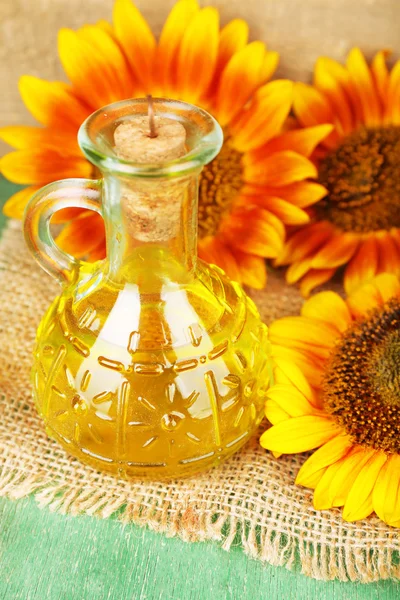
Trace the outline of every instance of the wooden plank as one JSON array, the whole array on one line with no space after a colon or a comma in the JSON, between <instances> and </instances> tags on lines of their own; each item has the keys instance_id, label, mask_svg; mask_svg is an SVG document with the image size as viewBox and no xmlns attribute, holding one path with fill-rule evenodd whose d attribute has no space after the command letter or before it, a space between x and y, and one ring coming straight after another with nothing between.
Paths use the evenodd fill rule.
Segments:
<instances>
[{"instance_id":1,"label":"wooden plank","mask_svg":"<svg viewBox=\"0 0 400 600\"><path fill-rule=\"evenodd\" d=\"M33 499L13 501L0 498L0 600L259 600L395 600L399 593L399 585L393 582L383 582L368 585L334 582L319 582L281 568L273 567L248 558L238 546L227 553L215 543L186 543L176 538L168 539L162 535L131 525L123 526L115 519L101 520L86 516L78 517L65 516L44 510L39 510Z\"/></svg>"}]
</instances>

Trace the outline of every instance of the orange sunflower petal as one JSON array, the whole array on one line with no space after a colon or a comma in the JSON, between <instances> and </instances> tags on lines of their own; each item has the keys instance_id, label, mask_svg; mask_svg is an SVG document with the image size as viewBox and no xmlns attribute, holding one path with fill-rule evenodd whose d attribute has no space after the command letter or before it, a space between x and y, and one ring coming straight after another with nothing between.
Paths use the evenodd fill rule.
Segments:
<instances>
[{"instance_id":1,"label":"orange sunflower petal","mask_svg":"<svg viewBox=\"0 0 400 600\"><path fill-rule=\"evenodd\" d=\"M248 198L248 202L261 206L274 214L286 225L303 225L309 222L310 218L308 214L300 208L281 198L272 196L265 195L261 195L243 196L243 198Z\"/></svg>"},{"instance_id":2,"label":"orange sunflower petal","mask_svg":"<svg viewBox=\"0 0 400 600\"><path fill-rule=\"evenodd\" d=\"M398 60L392 69L390 73L389 82L388 97L388 101L386 111L386 117L385 121L396 125L400 125L400 60Z\"/></svg>"},{"instance_id":3,"label":"orange sunflower petal","mask_svg":"<svg viewBox=\"0 0 400 600\"><path fill-rule=\"evenodd\" d=\"M104 241L105 235L104 222L100 215L92 211L86 211L77 219L66 225L56 239L56 243L67 253L80 257L84 256L99 246L99 243Z\"/></svg>"},{"instance_id":4,"label":"orange sunflower petal","mask_svg":"<svg viewBox=\"0 0 400 600\"><path fill-rule=\"evenodd\" d=\"M278 220L276 216L259 207L253 206L241 206L232 211L228 217L221 223L220 230L221 234L232 243L234 247L244 252L258 256L268 258L277 256L282 249L283 239L282 223Z\"/></svg>"},{"instance_id":5,"label":"orange sunflower petal","mask_svg":"<svg viewBox=\"0 0 400 600\"><path fill-rule=\"evenodd\" d=\"M27 204L33 195L41 186L29 186L17 192L10 197L6 202L3 208L3 213L8 217L22 220L24 213Z\"/></svg>"},{"instance_id":6,"label":"orange sunflower petal","mask_svg":"<svg viewBox=\"0 0 400 600\"><path fill-rule=\"evenodd\" d=\"M237 115L249 99L253 93L263 82L261 78L263 75L262 71L266 52L265 46L262 42L256 41L249 44L233 55L222 72L214 109L216 115L221 125L225 126Z\"/></svg>"},{"instance_id":7,"label":"orange sunflower petal","mask_svg":"<svg viewBox=\"0 0 400 600\"><path fill-rule=\"evenodd\" d=\"M328 100L335 115L335 123L341 134L348 134L355 128L355 122L350 99L346 92L346 86L343 85L343 79L347 79L346 75L342 72L346 70L342 66L331 62L331 60L321 56L316 63L314 73L314 85Z\"/></svg>"},{"instance_id":8,"label":"orange sunflower petal","mask_svg":"<svg viewBox=\"0 0 400 600\"><path fill-rule=\"evenodd\" d=\"M327 221L323 221L311 225L296 232L289 238L284 247L283 251L276 262L277 265L285 265L294 262L300 261L316 253L319 248L329 242L333 234L333 228Z\"/></svg>"},{"instance_id":9,"label":"orange sunflower petal","mask_svg":"<svg viewBox=\"0 0 400 600\"><path fill-rule=\"evenodd\" d=\"M336 293L332 291L326 291L318 293L305 302L301 310L301 316L308 317L330 323L341 332L345 331L348 328L352 321L351 314L345 301Z\"/></svg>"},{"instance_id":10,"label":"orange sunflower petal","mask_svg":"<svg viewBox=\"0 0 400 600\"><path fill-rule=\"evenodd\" d=\"M334 116L328 100L321 92L312 86L302 83L296 83L294 89L294 96L293 109L301 124L305 127L310 127L325 124L334 124ZM325 139L324 144L330 147L336 144L338 140L338 135L334 132Z\"/></svg>"},{"instance_id":11,"label":"orange sunflower petal","mask_svg":"<svg viewBox=\"0 0 400 600\"><path fill-rule=\"evenodd\" d=\"M345 503L343 511L343 518L347 521L354 521L365 518L373 512L372 493L380 471L385 463L387 459L386 455L381 451L377 451L369 460L357 476L350 490Z\"/></svg>"},{"instance_id":12,"label":"orange sunflower petal","mask_svg":"<svg viewBox=\"0 0 400 600\"><path fill-rule=\"evenodd\" d=\"M293 262L288 268L285 275L286 281L291 285L295 283L308 273L311 267L312 258L306 258L301 260Z\"/></svg>"},{"instance_id":13,"label":"orange sunflower petal","mask_svg":"<svg viewBox=\"0 0 400 600\"><path fill-rule=\"evenodd\" d=\"M227 245L218 237L208 236L199 241L199 257L209 263L218 265L235 281L241 281L239 268L235 257Z\"/></svg>"},{"instance_id":14,"label":"orange sunflower petal","mask_svg":"<svg viewBox=\"0 0 400 600\"><path fill-rule=\"evenodd\" d=\"M289 454L308 451L318 447L327 442L341 432L336 424L328 418L315 415L306 415L300 417L292 418L278 423L262 434L260 441L261 446L269 450L286 454Z\"/></svg>"},{"instance_id":15,"label":"orange sunflower petal","mask_svg":"<svg viewBox=\"0 0 400 600\"><path fill-rule=\"evenodd\" d=\"M116 0L114 4L113 13L113 20L116 36L123 49L130 66L136 78L141 84L145 91L150 91L152 80L156 51L156 41L150 27L137 8L131 0Z\"/></svg>"},{"instance_id":16,"label":"orange sunflower petal","mask_svg":"<svg viewBox=\"0 0 400 600\"><path fill-rule=\"evenodd\" d=\"M330 269L310 269L300 282L300 291L303 297L307 298L313 289L325 283L331 279L336 271L335 267Z\"/></svg>"},{"instance_id":17,"label":"orange sunflower petal","mask_svg":"<svg viewBox=\"0 0 400 600\"><path fill-rule=\"evenodd\" d=\"M376 53L371 64L371 70L378 93L384 107L387 105L388 94L389 88L389 71L387 65L386 60L390 53L388 50L383 50Z\"/></svg>"},{"instance_id":18,"label":"orange sunflower petal","mask_svg":"<svg viewBox=\"0 0 400 600\"><path fill-rule=\"evenodd\" d=\"M236 249L232 249L240 275L239 281L255 289L263 289L267 282L267 272L265 260L264 258L246 252L242 252Z\"/></svg>"},{"instance_id":19,"label":"orange sunflower petal","mask_svg":"<svg viewBox=\"0 0 400 600\"><path fill-rule=\"evenodd\" d=\"M92 167L84 158L80 158L73 156L66 156L52 150L48 150L44 148L35 150L20 150L7 154L0 159L0 170L6 178L13 182L25 184L32 184L43 185L54 180L72 177L79 177L88 178L91 174Z\"/></svg>"},{"instance_id":20,"label":"orange sunflower petal","mask_svg":"<svg viewBox=\"0 0 400 600\"><path fill-rule=\"evenodd\" d=\"M320 184L310 181L299 181L288 185L279 187L267 186L259 186L255 184L244 184L242 190L243 194L272 196L281 198L300 208L305 208L321 200L327 193L326 189Z\"/></svg>"},{"instance_id":21,"label":"orange sunflower petal","mask_svg":"<svg viewBox=\"0 0 400 600\"><path fill-rule=\"evenodd\" d=\"M267 154L284 150L291 150L304 156L309 157L317 146L333 131L333 124L325 124L312 127L307 127L300 129L291 130L281 134L270 141L264 146L250 153L250 160L258 160Z\"/></svg>"},{"instance_id":22,"label":"orange sunflower petal","mask_svg":"<svg viewBox=\"0 0 400 600\"><path fill-rule=\"evenodd\" d=\"M176 86L177 72L177 60L180 46L189 23L194 16L198 13L199 9L197 0L179 0L173 7L168 16L161 33L157 50L157 81L163 93L168 94L173 92Z\"/></svg>"},{"instance_id":23,"label":"orange sunflower petal","mask_svg":"<svg viewBox=\"0 0 400 600\"><path fill-rule=\"evenodd\" d=\"M177 84L179 95L187 101L195 103L205 94L213 78L218 52L219 30L219 13L215 7L206 7L194 15L187 27L180 46L177 64Z\"/></svg>"},{"instance_id":24,"label":"orange sunflower petal","mask_svg":"<svg viewBox=\"0 0 400 600\"><path fill-rule=\"evenodd\" d=\"M132 82L129 77L124 57L116 43L105 31L94 26L85 28L76 32L69 29L60 29L58 43L60 59L66 73L73 85L75 91L93 110L112 102L132 95Z\"/></svg>"},{"instance_id":25,"label":"orange sunflower petal","mask_svg":"<svg viewBox=\"0 0 400 600\"><path fill-rule=\"evenodd\" d=\"M356 91L361 103L363 114L365 125L375 126L380 125L382 118L382 111L379 104L377 93L370 70L362 53L359 48L353 48L348 55L346 65L350 75L352 83Z\"/></svg>"},{"instance_id":26,"label":"orange sunflower petal","mask_svg":"<svg viewBox=\"0 0 400 600\"><path fill-rule=\"evenodd\" d=\"M71 87L64 83L60 82L50 82L31 76L22 76L19 81L19 91L26 107L37 121L44 125L49 126L60 127L63 131L67 128L73 131L75 135L82 122L89 116L91 109L87 106L73 94Z\"/></svg>"},{"instance_id":27,"label":"orange sunflower petal","mask_svg":"<svg viewBox=\"0 0 400 600\"><path fill-rule=\"evenodd\" d=\"M306 158L292 151L284 151L275 153L256 163L249 164L244 166L244 178L246 182L261 184L265 184L278 187L285 186L294 182L317 176L317 171L313 163Z\"/></svg>"},{"instance_id":28,"label":"orange sunflower petal","mask_svg":"<svg viewBox=\"0 0 400 600\"><path fill-rule=\"evenodd\" d=\"M246 46L248 40L249 28L248 24L243 19L234 19L222 28L219 38L218 55L213 79L206 96L214 96L218 88L220 78L224 69L232 57Z\"/></svg>"},{"instance_id":29,"label":"orange sunflower petal","mask_svg":"<svg viewBox=\"0 0 400 600\"><path fill-rule=\"evenodd\" d=\"M292 82L287 81L287 85L274 94L272 94L263 100L254 102L250 106L246 111L243 118L236 121L233 131L232 142L234 148L241 152L247 152L259 147L275 136L280 132L285 121L289 113L292 103L292 92L293 86ZM255 156L250 156L250 163L264 158L265 154L258 154Z\"/></svg>"},{"instance_id":30,"label":"orange sunflower petal","mask_svg":"<svg viewBox=\"0 0 400 600\"><path fill-rule=\"evenodd\" d=\"M397 277L392 274L387 273L383 273L376 276L372 283L374 287L378 290L381 299L381 303L386 303L390 299L394 297L400 297L400 281Z\"/></svg>"},{"instance_id":31,"label":"orange sunflower petal","mask_svg":"<svg viewBox=\"0 0 400 600\"><path fill-rule=\"evenodd\" d=\"M30 149L33 147L44 146L49 149L58 150L61 148L68 151L69 154L74 154L81 157L81 152L77 142L76 135L68 131L64 131L57 129L44 128L31 126L5 126L0 129L0 139L17 149Z\"/></svg>"},{"instance_id":32,"label":"orange sunflower petal","mask_svg":"<svg viewBox=\"0 0 400 600\"><path fill-rule=\"evenodd\" d=\"M344 285L346 293L349 294L353 292L360 284L371 279L376 275L378 268L378 247L375 235L371 235L366 238L361 240L358 249L346 267L344 278Z\"/></svg>"},{"instance_id":33,"label":"orange sunflower petal","mask_svg":"<svg viewBox=\"0 0 400 600\"><path fill-rule=\"evenodd\" d=\"M356 252L359 242L358 236L351 233L338 233L332 237L315 255L312 261L312 267L315 269L322 269L338 267L348 262Z\"/></svg>"},{"instance_id":34,"label":"orange sunflower petal","mask_svg":"<svg viewBox=\"0 0 400 600\"><path fill-rule=\"evenodd\" d=\"M378 232L376 240L378 248L378 273L387 273L400 274L400 253L396 244L390 232L388 231Z\"/></svg>"}]
</instances>

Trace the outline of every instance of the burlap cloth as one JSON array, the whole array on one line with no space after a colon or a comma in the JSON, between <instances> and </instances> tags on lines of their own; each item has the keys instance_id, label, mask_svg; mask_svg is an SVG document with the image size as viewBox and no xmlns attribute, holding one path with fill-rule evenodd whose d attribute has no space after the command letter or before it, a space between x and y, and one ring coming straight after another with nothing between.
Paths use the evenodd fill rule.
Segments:
<instances>
[{"instance_id":1,"label":"burlap cloth","mask_svg":"<svg viewBox=\"0 0 400 600\"><path fill-rule=\"evenodd\" d=\"M0 284L1 296L0 341L1 354L0 369L0 495L15 499L33 493L40 507L47 506L50 510L75 515L84 513L102 518L116 514L123 523L133 522L173 536L177 535L186 541L217 540L226 551L233 545L242 544L244 551L252 557L289 568L300 566L302 572L315 578L326 580L335 579L368 582L390 578L400 578L399 554L400 544L398 532L374 518L353 524L343 523L339 511L313 511L310 492L292 484L296 473L305 456L286 457L277 460L258 446L258 436L235 456L219 468L198 477L170 482L121 481L85 466L67 455L55 442L48 438L32 403L29 376L35 332L40 319L52 299L58 292L58 285L34 264L24 245L19 224L13 223L5 230L0 245ZM277 275L271 274L268 290L252 294L266 323L279 316L298 313L302 301L295 289L286 287Z\"/></svg>"}]
</instances>

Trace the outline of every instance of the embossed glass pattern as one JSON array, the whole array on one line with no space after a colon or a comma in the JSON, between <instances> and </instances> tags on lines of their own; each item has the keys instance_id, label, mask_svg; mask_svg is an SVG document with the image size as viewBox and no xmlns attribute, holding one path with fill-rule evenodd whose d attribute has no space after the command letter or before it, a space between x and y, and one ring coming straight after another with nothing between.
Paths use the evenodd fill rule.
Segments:
<instances>
[{"instance_id":1,"label":"embossed glass pattern","mask_svg":"<svg viewBox=\"0 0 400 600\"><path fill-rule=\"evenodd\" d=\"M179 120L186 127L188 154L168 165L139 165L118 159L113 150L113 132L119 123L135 114L146 115L146 102L135 100L114 104L95 113L81 128L79 142L85 154L102 173L102 180L65 180L43 188L30 203L25 217L25 232L28 245L41 265L62 283L62 292L49 308L39 327L34 355L33 384L35 402L49 433L71 454L99 469L105 469L124 477L178 477L198 472L218 464L239 449L255 431L261 419L269 375L267 328L261 321L255 306L238 284L229 280L222 270L199 260L196 255L198 181L202 167L218 153L222 142L222 133L217 123L206 112L185 103L155 100L156 113ZM58 249L51 235L50 220L56 210L73 206L97 210L105 220L108 258L93 264L77 260ZM147 241L134 228L124 212L124 200L131 191L151 197L175 197L168 218L173 225L157 240ZM159 217L156 208L151 220Z\"/></svg>"}]
</instances>

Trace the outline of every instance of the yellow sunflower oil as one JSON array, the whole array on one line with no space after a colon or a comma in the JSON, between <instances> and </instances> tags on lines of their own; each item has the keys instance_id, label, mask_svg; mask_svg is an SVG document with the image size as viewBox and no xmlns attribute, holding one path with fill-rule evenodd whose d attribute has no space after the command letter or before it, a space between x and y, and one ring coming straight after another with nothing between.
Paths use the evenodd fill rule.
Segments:
<instances>
[{"instance_id":1,"label":"yellow sunflower oil","mask_svg":"<svg viewBox=\"0 0 400 600\"><path fill-rule=\"evenodd\" d=\"M80 143L85 153L104 173L103 181L67 180L50 185L38 193L28 208L25 225L28 244L43 267L62 282L62 292L49 308L38 329L32 376L35 403L49 434L71 454L83 462L123 477L170 478L193 474L217 465L238 450L254 433L262 417L265 395L269 382L269 365L267 331L252 300L216 266L207 264L196 257L197 183L201 167L217 154L222 140L220 128L208 113L180 102L155 101L155 110L179 119L186 129L189 153L171 165L161 167L132 165L120 160L113 151L112 136L117 124L131 114L143 114L146 107L144 101L136 100L111 105L94 114L81 128ZM107 241L107 258L90 264L67 256L57 247L50 234L49 221L54 211L67 206L77 206L96 210L104 216ZM144 211L141 217L127 217L123 207L130 198L138 199ZM169 202L171 215L161 217L157 205L162 194Z\"/></svg>"}]
</instances>

